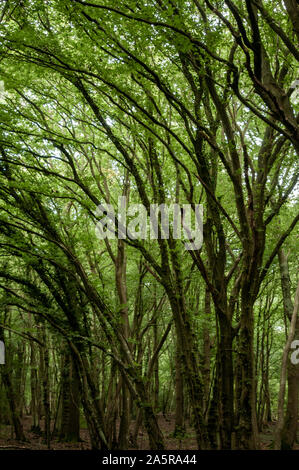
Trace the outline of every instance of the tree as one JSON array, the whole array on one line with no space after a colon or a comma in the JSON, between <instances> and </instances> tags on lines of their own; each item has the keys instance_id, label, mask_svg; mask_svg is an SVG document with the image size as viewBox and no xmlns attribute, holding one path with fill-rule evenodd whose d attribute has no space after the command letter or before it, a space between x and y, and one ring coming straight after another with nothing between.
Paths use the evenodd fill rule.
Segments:
<instances>
[{"instance_id":1,"label":"tree","mask_svg":"<svg viewBox=\"0 0 299 470\"><path fill-rule=\"evenodd\" d=\"M107 425L101 402L97 400L97 385L90 374L91 348L97 348L109 356L111 370L118 369L117 385L111 376L109 398L121 390L119 447L127 448L130 417L134 399L143 416L152 448L164 448L163 438L150 395L145 374L154 374L158 383L157 361L173 322L177 346L177 371L182 363L183 377L177 388L178 408L184 386L187 391L199 448L258 448L256 407L255 320L258 299L272 266L298 221L297 205L292 199L298 180L298 110L294 95L298 54L293 42L297 33L293 2L285 2L284 13L278 13L273 1L183 1L178 4L157 1L142 5L134 1L120 1L116 7L105 1L56 1L48 5L32 0L19 4L6 4L2 12L1 33L2 72L6 93L1 109L1 178L3 182L1 216L1 248L18 262L16 270L11 263L2 273L3 279L10 279L25 290L28 307L32 297L39 306L47 300L51 309L42 315L64 338L74 359L81 386L82 402L95 446L111 446L115 425ZM114 205L121 194L143 205L150 216L150 203L202 204L205 208L202 249L188 251L171 228L169 239L158 238L157 243L131 238L101 241L99 255L93 228L100 218L96 208L103 202ZM155 316L149 320L139 307L131 314L131 301L141 302L144 287L139 284L144 276L151 277L150 291L158 285L167 300L169 321L157 338ZM205 326L205 349L199 340L198 321L213 314L215 335L214 373L211 377L208 333ZM273 234L283 208L290 216L282 226L278 240ZM262 321L261 362L264 354L266 321ZM96 337L90 326L92 315L102 333ZM106 262L115 274L113 281L102 272ZM146 369L142 363L146 343L149 354L149 365ZM132 284L139 289L129 293L128 273L132 273ZM20 275L20 269L25 266L35 278ZM137 256L142 266L137 275L133 260ZM106 293L111 282L117 299ZM206 299L205 307L200 314L199 299ZM262 373L264 386L268 383L267 374Z\"/></svg>"}]
</instances>

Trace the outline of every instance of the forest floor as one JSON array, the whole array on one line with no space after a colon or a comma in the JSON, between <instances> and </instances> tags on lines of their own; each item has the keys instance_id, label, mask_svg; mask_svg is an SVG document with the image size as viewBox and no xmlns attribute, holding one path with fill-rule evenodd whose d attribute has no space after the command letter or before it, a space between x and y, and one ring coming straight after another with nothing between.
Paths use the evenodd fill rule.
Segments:
<instances>
[{"instance_id":1,"label":"forest floor","mask_svg":"<svg viewBox=\"0 0 299 470\"><path fill-rule=\"evenodd\" d=\"M27 441L23 442L18 441L13 438L12 426L0 424L0 450L48 450L41 435L35 432L31 431L32 421L30 416L25 416L22 420L24 431ZM182 439L174 438L172 434L174 427L174 416L171 415L164 418L161 414L158 419L165 438L166 450L196 450L197 447L195 435L192 429L187 427L185 436ZM90 441L87 429L82 428L80 432L81 443L72 443L60 442L56 439L51 440L51 450L86 450L90 449ZM268 424L260 435L261 450L271 450L274 437L275 421ZM145 430L141 427L138 437L138 450L149 450L147 434ZM299 443L294 449L299 450ZM134 420L132 423L132 431L134 428ZM134 450L134 446L130 449Z\"/></svg>"}]
</instances>

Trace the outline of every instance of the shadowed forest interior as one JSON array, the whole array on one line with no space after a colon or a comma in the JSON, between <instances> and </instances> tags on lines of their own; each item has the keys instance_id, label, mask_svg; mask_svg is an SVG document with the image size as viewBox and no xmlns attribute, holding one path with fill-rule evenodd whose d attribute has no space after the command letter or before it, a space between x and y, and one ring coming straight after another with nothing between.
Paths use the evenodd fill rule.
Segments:
<instances>
[{"instance_id":1,"label":"shadowed forest interior","mask_svg":"<svg viewBox=\"0 0 299 470\"><path fill-rule=\"evenodd\" d=\"M0 0L0 449L233 449L299 449L299 349L298 218L299 83L298 70L299 9L296 0L4 0ZM156 209L156 237L151 236L150 221Z\"/></svg>"}]
</instances>

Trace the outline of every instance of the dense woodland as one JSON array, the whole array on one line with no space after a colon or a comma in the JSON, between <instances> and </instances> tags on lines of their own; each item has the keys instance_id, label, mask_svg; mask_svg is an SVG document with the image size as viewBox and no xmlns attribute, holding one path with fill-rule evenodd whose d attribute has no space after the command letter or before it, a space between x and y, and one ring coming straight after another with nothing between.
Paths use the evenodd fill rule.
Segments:
<instances>
[{"instance_id":1,"label":"dense woodland","mask_svg":"<svg viewBox=\"0 0 299 470\"><path fill-rule=\"evenodd\" d=\"M87 447L94 449L140 449L140 434L146 437L148 450L193 445L198 449L262 449L263 433L271 428L269 448L290 449L298 447L299 360L291 361L292 348L299 344L298 223L299 78L298 71L299 10L297 0L0 0L0 341L5 344L6 362L0 366L0 448L17 442L28 447L33 434L40 436L42 445L52 449L55 443L82 442L82 431L86 431ZM185 250L184 241L173 236L172 229L168 239L118 237L118 222L113 235L100 241L95 229L100 219L97 207L104 203L117 207L118 197L125 196L130 204L143 204L149 214L151 204L203 204L203 244L199 250Z\"/></svg>"}]
</instances>

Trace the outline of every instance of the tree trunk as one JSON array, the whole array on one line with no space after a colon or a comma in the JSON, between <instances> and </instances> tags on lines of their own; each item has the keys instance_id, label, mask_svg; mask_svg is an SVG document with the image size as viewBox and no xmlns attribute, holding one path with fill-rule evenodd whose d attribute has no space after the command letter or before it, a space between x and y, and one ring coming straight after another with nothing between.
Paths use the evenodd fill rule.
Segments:
<instances>
[{"instance_id":1,"label":"tree trunk","mask_svg":"<svg viewBox=\"0 0 299 470\"><path fill-rule=\"evenodd\" d=\"M40 347L40 354L41 374L43 390L43 402L45 422L44 425L44 435L45 443L47 444L47 448L50 449L51 431L50 427L51 423L50 397L49 382L49 354L47 346ZM45 325L42 325L42 338L43 344L47 345L47 340L45 328Z\"/></svg>"},{"instance_id":2,"label":"tree trunk","mask_svg":"<svg viewBox=\"0 0 299 470\"><path fill-rule=\"evenodd\" d=\"M299 369L298 365L294 364L289 360L287 368L288 394L286 415L285 418L284 425L281 436L281 448L287 450L292 449L296 441L298 422L298 412L299 408L298 404L299 396ZM281 282L285 315L291 322L293 308L293 303L291 298L290 285L291 285L289 272L287 258L283 250L281 249L278 254L281 277ZM299 340L299 320L297 316L295 327L294 340Z\"/></svg>"},{"instance_id":3,"label":"tree trunk","mask_svg":"<svg viewBox=\"0 0 299 470\"><path fill-rule=\"evenodd\" d=\"M175 378L176 376L175 385L175 397L176 401L175 418L175 422L174 437L181 437L184 433L185 429L184 424L184 393L182 367L181 359L181 355L178 342L176 346L176 350L175 365L176 363L175 372Z\"/></svg>"},{"instance_id":4,"label":"tree trunk","mask_svg":"<svg viewBox=\"0 0 299 470\"><path fill-rule=\"evenodd\" d=\"M286 344L284 348L282 360L280 384L278 404L278 418L276 430L275 435L275 442L274 446L277 451L281 448L281 443L282 433L284 425L284 401L286 381L287 367L288 355L290 350L291 344L294 338L296 326L299 307L299 281L298 283L295 296L294 306L288 338ZM297 417L298 420L298 414Z\"/></svg>"},{"instance_id":5,"label":"tree trunk","mask_svg":"<svg viewBox=\"0 0 299 470\"><path fill-rule=\"evenodd\" d=\"M71 355L68 351L64 356L64 360L62 368L62 374L61 397L62 401L61 412L61 423L59 437L60 441L71 442L78 442L80 438L80 427L79 423L80 413L79 386L77 372Z\"/></svg>"},{"instance_id":6,"label":"tree trunk","mask_svg":"<svg viewBox=\"0 0 299 470\"><path fill-rule=\"evenodd\" d=\"M254 360L253 339L254 335L253 322L253 306L246 294L246 290L243 294L241 314L239 340L239 348L241 376L240 417L238 427L238 439L240 448L246 450L252 450L257 449L257 430L256 407L256 391L254 375Z\"/></svg>"}]
</instances>

